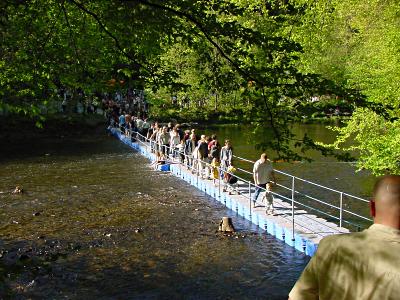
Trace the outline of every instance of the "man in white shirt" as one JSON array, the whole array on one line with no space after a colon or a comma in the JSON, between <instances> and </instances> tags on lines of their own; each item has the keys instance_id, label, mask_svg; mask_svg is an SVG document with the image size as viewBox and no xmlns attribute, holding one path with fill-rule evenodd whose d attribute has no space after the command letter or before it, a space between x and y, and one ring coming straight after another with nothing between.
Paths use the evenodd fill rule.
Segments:
<instances>
[{"instance_id":1,"label":"man in white shirt","mask_svg":"<svg viewBox=\"0 0 400 300\"><path fill-rule=\"evenodd\" d=\"M270 189L272 185L272 183L276 183L275 175L273 169L272 163L268 158L267 154L266 153L262 153L259 160L256 161L253 168L253 174L254 182L256 186L255 192L253 196L253 206L255 206L255 204L260 193L262 188L265 189L267 184L270 184Z\"/></svg>"}]
</instances>

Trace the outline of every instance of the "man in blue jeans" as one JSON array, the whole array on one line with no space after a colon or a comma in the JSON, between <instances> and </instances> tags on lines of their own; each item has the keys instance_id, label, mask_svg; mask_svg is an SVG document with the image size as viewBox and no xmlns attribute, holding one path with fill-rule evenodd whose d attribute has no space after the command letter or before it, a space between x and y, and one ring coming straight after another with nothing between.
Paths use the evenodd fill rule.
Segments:
<instances>
[{"instance_id":1,"label":"man in blue jeans","mask_svg":"<svg viewBox=\"0 0 400 300\"><path fill-rule=\"evenodd\" d=\"M253 174L254 182L256 186L255 192L253 196L253 207L255 207L256 202L262 188L266 189L267 182L268 183L274 183L276 182L275 175L273 169L272 163L268 158L267 154L266 153L262 153L259 160L256 161L253 168Z\"/></svg>"}]
</instances>

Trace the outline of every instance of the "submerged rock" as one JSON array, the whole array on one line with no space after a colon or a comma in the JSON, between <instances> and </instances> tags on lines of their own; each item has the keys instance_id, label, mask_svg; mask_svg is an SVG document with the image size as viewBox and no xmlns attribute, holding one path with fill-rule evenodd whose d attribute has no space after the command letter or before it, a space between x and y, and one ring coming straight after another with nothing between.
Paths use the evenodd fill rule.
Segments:
<instances>
[{"instance_id":1,"label":"submerged rock","mask_svg":"<svg viewBox=\"0 0 400 300\"><path fill-rule=\"evenodd\" d=\"M30 259L30 257L28 255L24 254L23 254L19 256L19 260L22 261L24 261Z\"/></svg>"},{"instance_id":2,"label":"submerged rock","mask_svg":"<svg viewBox=\"0 0 400 300\"><path fill-rule=\"evenodd\" d=\"M22 194L23 192L23 188L21 186L17 185L13 191L12 194Z\"/></svg>"}]
</instances>

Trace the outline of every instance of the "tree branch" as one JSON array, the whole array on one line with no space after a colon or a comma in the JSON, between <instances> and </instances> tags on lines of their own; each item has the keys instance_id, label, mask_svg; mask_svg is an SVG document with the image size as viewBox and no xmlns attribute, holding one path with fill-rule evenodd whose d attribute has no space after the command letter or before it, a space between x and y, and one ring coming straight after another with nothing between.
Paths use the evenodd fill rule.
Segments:
<instances>
[{"instance_id":1,"label":"tree branch","mask_svg":"<svg viewBox=\"0 0 400 300\"><path fill-rule=\"evenodd\" d=\"M265 107L268 114L268 121L272 128L278 144L277 151L279 155L281 144L281 140L282 138L280 132L276 126L271 108L265 95L265 88L266 84L261 80L255 77L248 72L244 70L227 54L225 52L221 45L218 44L200 21L199 21L193 16L188 13L161 4L150 2L146 0L119 0L123 2L136 2L152 8L169 12L195 25L198 30L203 34L206 39L234 69L246 79L259 83L262 90L262 96ZM77 7L93 17L102 29L114 42L116 46L122 54L139 65L146 70L152 75L153 72L139 63L123 49L117 37L112 34L102 22L98 16L93 12L89 10L81 3L75 0L68 0L76 5Z\"/></svg>"},{"instance_id":2,"label":"tree branch","mask_svg":"<svg viewBox=\"0 0 400 300\"><path fill-rule=\"evenodd\" d=\"M69 29L69 32L72 44L74 48L75 54L77 58L77 61L79 65L82 69L85 74L86 72L86 68L82 65L80 61L80 57L78 51L75 39L73 35L71 26L69 20L67 12L65 6L65 1L63 0L61 3L61 8L63 12L66 23Z\"/></svg>"},{"instance_id":3,"label":"tree branch","mask_svg":"<svg viewBox=\"0 0 400 300\"><path fill-rule=\"evenodd\" d=\"M227 55L220 45L213 39L201 22L191 15L187 13L180 11L170 7L155 3L150 2L146 0L120 0L126 2L137 2L147 6L170 12L177 16L187 20L196 26L208 41L216 48L223 58L227 60L242 76L249 80L257 82L261 85L262 91L262 96L264 101L265 107L268 113L269 117L269 122L273 130L275 136L278 142L278 147L280 147L280 139L281 137L273 119L272 111L268 104L264 91L265 83L257 79L243 69Z\"/></svg>"},{"instance_id":4,"label":"tree branch","mask_svg":"<svg viewBox=\"0 0 400 300\"><path fill-rule=\"evenodd\" d=\"M75 5L81 10L85 12L87 14L93 17L98 24L105 33L114 41L115 45L120 52L126 57L145 70L151 75L153 76L153 72L147 67L141 63L140 63L131 55L124 50L117 37L112 34L103 23L97 14L89 10L81 3L77 1L73 0L67 0L69 1Z\"/></svg>"},{"instance_id":5,"label":"tree branch","mask_svg":"<svg viewBox=\"0 0 400 300\"><path fill-rule=\"evenodd\" d=\"M229 57L218 43L215 41L204 27L200 21L199 21L191 15L187 13L180 11L170 7L155 3L150 2L146 0L120 0L123 2L137 2L147 6L171 12L175 15L187 20L194 24L200 31L204 36L218 51L237 71L249 80L254 80L252 81L260 82L247 72L243 70L240 66Z\"/></svg>"}]
</instances>

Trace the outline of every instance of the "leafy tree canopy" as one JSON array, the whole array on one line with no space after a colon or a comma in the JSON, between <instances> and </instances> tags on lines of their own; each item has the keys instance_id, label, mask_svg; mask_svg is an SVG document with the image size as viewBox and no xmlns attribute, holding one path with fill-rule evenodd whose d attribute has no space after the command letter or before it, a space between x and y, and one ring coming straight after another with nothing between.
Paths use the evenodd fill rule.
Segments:
<instances>
[{"instance_id":1,"label":"leafy tree canopy","mask_svg":"<svg viewBox=\"0 0 400 300\"><path fill-rule=\"evenodd\" d=\"M299 68L304 72L318 73L344 87L359 90L366 100L368 109L360 107L355 111L351 120L342 128L336 128L338 139L330 148L358 150L360 154L359 167L369 169L375 174L382 174L387 172L400 174L400 150L399 129L400 105L400 57L399 53L400 45L400 7L398 1L392 0L387 1L375 0L362 1L358 0L338 1L307 1L293 0L294 4L306 8L301 24L295 28L293 35L295 40L302 44L304 51L301 58ZM350 148L342 146L350 141L354 145Z\"/></svg>"},{"instance_id":2,"label":"leafy tree canopy","mask_svg":"<svg viewBox=\"0 0 400 300\"><path fill-rule=\"evenodd\" d=\"M396 148L397 144L389 146L390 137L399 133L394 128L399 116L399 40L399 7L396 1L360 0L339 1L283 0L213 0L209 1L165 0L20 0L16 1L6 0L0 4L0 107L33 115L40 115L39 107L48 105L57 98L57 90L62 86L89 91L104 90L109 79L124 80L148 90L152 98L167 94L192 97L200 103L218 110L221 102L238 108L254 122L255 129L267 126L272 128L273 136L265 136L258 147L275 149L280 159L303 159L305 150L316 148L327 154L340 147L339 141L358 134L363 134L377 124L376 116L387 129L379 132L388 137L382 145L388 145L388 149ZM288 124L297 117L296 105L306 101L312 96L323 95L340 96L356 106L370 108L358 110L344 131L339 131L339 140L334 146L324 147L315 143L306 136L297 138L290 132ZM363 157L371 154L361 150L360 166L381 172L398 172L395 152L390 150L392 163L376 167ZM373 149L372 144L363 144L365 140L356 138L354 142L362 149L368 149L378 156L381 146ZM360 122L367 126L354 126L355 122ZM368 114L368 118L359 118L360 114Z\"/></svg>"}]
</instances>

